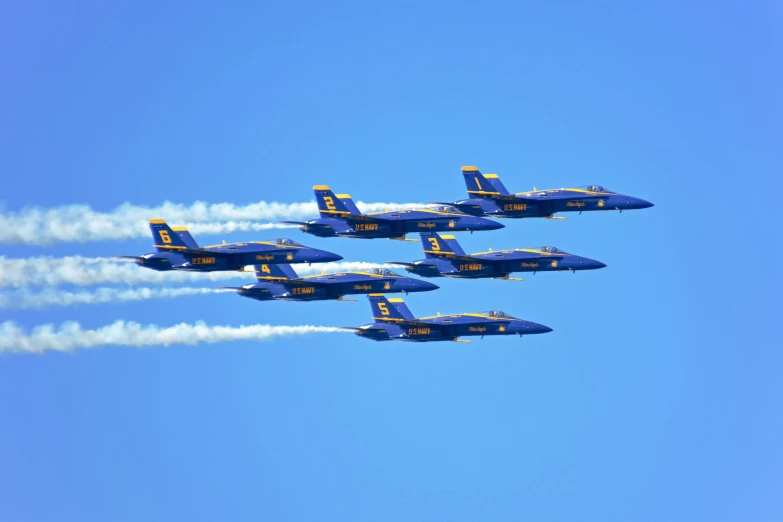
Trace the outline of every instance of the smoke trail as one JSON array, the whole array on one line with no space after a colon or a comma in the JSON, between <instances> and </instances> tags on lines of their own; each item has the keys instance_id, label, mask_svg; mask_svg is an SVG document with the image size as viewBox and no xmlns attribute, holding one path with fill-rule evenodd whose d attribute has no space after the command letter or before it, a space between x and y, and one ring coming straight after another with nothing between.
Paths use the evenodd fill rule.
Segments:
<instances>
[{"instance_id":1,"label":"smoke trail","mask_svg":"<svg viewBox=\"0 0 783 522\"><path fill-rule=\"evenodd\" d=\"M244 279L251 283L254 275L241 272L188 272L176 271L160 272L140 267L133 262L101 257L94 258L79 256L58 257L42 256L27 258L7 258L0 255L0 288L25 288L31 286L56 286L66 284L85 286L103 284L151 284L223 282L234 279ZM380 264L360 262L338 262L309 265L293 265L298 274L303 275L319 274L323 269L328 272L363 271L385 266Z\"/></svg>"},{"instance_id":2,"label":"smoke trail","mask_svg":"<svg viewBox=\"0 0 783 522\"><path fill-rule=\"evenodd\" d=\"M20 290L12 292L0 293L0 309L37 309L58 306L68 306L82 304L100 304L104 303L138 301L151 299L172 298L186 296L232 292L234 290L215 288L142 288L132 289L100 288L94 291L71 292L49 289L37 293L33 293L26 290Z\"/></svg>"},{"instance_id":3,"label":"smoke trail","mask_svg":"<svg viewBox=\"0 0 783 522\"><path fill-rule=\"evenodd\" d=\"M0 214L0 243L16 243L46 245L58 242L81 242L142 237L149 235L148 222L150 218L160 217L177 226L188 226L192 234L213 234L237 231L258 231L273 228L287 228L291 226L274 223L258 223L259 221L298 220L317 217L317 207L315 202L294 203L261 202L243 206L228 203L208 204L201 202L185 205L166 202L158 207L144 207L125 203L110 212L99 212L86 205L69 205L47 209L37 208L25 208L18 211ZM365 203L360 202L356 205L364 212L408 208L422 204Z\"/></svg>"},{"instance_id":4,"label":"smoke trail","mask_svg":"<svg viewBox=\"0 0 783 522\"><path fill-rule=\"evenodd\" d=\"M37 326L29 334L12 321L0 322L0 352L33 353L41 353L48 350L69 351L81 348L92 348L109 345L139 347L159 345L213 343L241 340L265 341L276 337L320 333L345 332L340 328L313 326L286 326L254 325L234 327L230 326L209 326L200 321L193 324L182 323L171 327L161 327L154 325L143 325L134 322L118 321L110 325L91 330L84 330L77 322L65 322L57 328L51 324Z\"/></svg>"}]
</instances>

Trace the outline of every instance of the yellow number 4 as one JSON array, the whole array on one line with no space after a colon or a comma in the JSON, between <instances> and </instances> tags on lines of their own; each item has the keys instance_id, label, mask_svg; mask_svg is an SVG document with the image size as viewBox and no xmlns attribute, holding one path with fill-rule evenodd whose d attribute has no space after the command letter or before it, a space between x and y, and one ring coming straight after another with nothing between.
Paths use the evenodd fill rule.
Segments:
<instances>
[{"instance_id":1,"label":"yellow number 4","mask_svg":"<svg viewBox=\"0 0 783 522\"><path fill-rule=\"evenodd\" d=\"M264 263L261 267L261 271L265 273L271 273L269 266L265 264Z\"/></svg>"},{"instance_id":2,"label":"yellow number 4","mask_svg":"<svg viewBox=\"0 0 783 522\"><path fill-rule=\"evenodd\" d=\"M172 241L167 230L160 230L160 236L162 240L165 244L170 244Z\"/></svg>"}]
</instances>

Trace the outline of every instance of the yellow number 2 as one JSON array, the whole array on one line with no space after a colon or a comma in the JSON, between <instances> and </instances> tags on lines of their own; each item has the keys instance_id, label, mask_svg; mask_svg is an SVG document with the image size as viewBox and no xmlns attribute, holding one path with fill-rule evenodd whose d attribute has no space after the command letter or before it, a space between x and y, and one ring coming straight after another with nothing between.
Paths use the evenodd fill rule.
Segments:
<instances>
[{"instance_id":1,"label":"yellow number 2","mask_svg":"<svg viewBox=\"0 0 783 522\"><path fill-rule=\"evenodd\" d=\"M335 210L336 208L333 201L333 198L329 196L324 196L324 201L328 210Z\"/></svg>"},{"instance_id":2,"label":"yellow number 2","mask_svg":"<svg viewBox=\"0 0 783 522\"><path fill-rule=\"evenodd\" d=\"M386 316L389 315L389 311L386 305L387 304L380 302L382 303L378 303L378 306L380 310L382 315Z\"/></svg>"},{"instance_id":3,"label":"yellow number 2","mask_svg":"<svg viewBox=\"0 0 783 522\"><path fill-rule=\"evenodd\" d=\"M162 241L166 244L170 244L172 241L167 230L161 230L159 231Z\"/></svg>"}]
</instances>

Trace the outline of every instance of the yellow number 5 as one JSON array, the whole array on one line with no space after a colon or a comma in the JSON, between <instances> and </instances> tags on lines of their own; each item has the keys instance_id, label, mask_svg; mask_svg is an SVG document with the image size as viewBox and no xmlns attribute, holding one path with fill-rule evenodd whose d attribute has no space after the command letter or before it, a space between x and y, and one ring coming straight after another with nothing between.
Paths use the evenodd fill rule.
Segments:
<instances>
[{"instance_id":1,"label":"yellow number 5","mask_svg":"<svg viewBox=\"0 0 783 522\"><path fill-rule=\"evenodd\" d=\"M160 236L162 240L165 244L170 244L172 241L167 230L160 230Z\"/></svg>"},{"instance_id":2,"label":"yellow number 5","mask_svg":"<svg viewBox=\"0 0 783 522\"><path fill-rule=\"evenodd\" d=\"M389 311L385 303L379 303L378 306L380 310L382 315L387 316L385 315L389 315Z\"/></svg>"}]
</instances>

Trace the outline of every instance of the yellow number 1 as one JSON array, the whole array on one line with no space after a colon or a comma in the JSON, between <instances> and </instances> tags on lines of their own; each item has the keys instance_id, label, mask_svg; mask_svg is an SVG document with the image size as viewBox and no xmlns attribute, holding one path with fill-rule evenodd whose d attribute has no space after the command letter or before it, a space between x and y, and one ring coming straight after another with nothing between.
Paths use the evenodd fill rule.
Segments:
<instances>
[{"instance_id":1,"label":"yellow number 1","mask_svg":"<svg viewBox=\"0 0 783 522\"><path fill-rule=\"evenodd\" d=\"M165 244L170 244L172 241L167 230L160 230L160 236L162 240Z\"/></svg>"}]
</instances>

